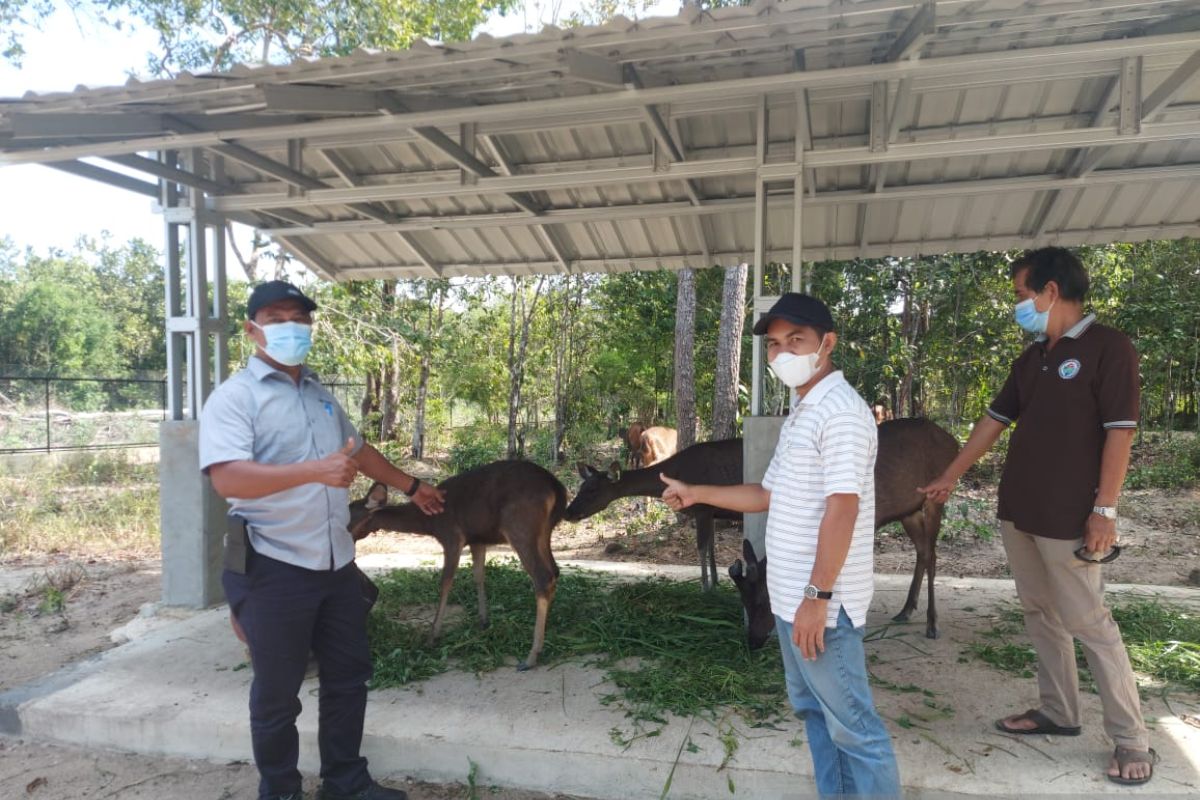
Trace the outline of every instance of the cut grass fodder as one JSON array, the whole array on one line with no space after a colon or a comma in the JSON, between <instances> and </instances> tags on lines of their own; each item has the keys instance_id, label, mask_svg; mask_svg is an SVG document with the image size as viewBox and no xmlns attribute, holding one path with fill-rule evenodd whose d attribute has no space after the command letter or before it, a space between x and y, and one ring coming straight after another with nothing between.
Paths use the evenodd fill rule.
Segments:
<instances>
[{"instance_id":1,"label":"cut grass fodder","mask_svg":"<svg viewBox=\"0 0 1200 800\"><path fill-rule=\"evenodd\" d=\"M1176 685L1192 691L1200 691L1200 614L1193 610L1152 600L1135 600L1112 606L1111 611L1120 628L1134 670L1152 681ZM1033 647L1010 640L1021 632L1013 620L1021 613L1007 608L997 624L981 633L985 640L968 644L968 653L998 669L1031 678L1037 659ZM1081 683L1086 686L1094 684L1081 648L1076 642L1076 655L1080 668Z\"/></svg>"},{"instance_id":2,"label":"cut grass fodder","mask_svg":"<svg viewBox=\"0 0 1200 800\"><path fill-rule=\"evenodd\" d=\"M539 668L575 660L603 669L616 690L600 700L624 709L637 726L665 724L667 714L715 719L719 709L730 708L752 722L779 719L786 699L778 648L773 640L760 651L750 652L745 643L740 598L727 582L708 595L699 591L696 583L654 579L630 582L579 570L564 570L559 580ZM472 611L447 620L440 641L428 643L428 621L406 621L406 608L436 601L439 572L432 569L398 570L377 579L381 595L369 622L377 687L406 685L455 668L480 673L511 665L529 648L535 603L528 576L514 562L488 564L486 569L490 617L490 628L480 631L475 614L475 588L468 574L455 581L449 601ZM623 732L618 732L613 741L633 741Z\"/></svg>"}]
</instances>

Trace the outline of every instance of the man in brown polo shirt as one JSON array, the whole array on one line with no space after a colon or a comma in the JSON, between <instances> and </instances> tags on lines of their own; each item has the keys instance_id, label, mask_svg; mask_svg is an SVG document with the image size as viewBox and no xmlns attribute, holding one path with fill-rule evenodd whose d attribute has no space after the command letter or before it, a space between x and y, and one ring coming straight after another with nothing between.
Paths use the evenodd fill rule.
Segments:
<instances>
[{"instance_id":1,"label":"man in brown polo shirt","mask_svg":"<svg viewBox=\"0 0 1200 800\"><path fill-rule=\"evenodd\" d=\"M1144 784L1152 775L1154 758L1141 712L1136 684L1120 632L1105 604L1101 560L1115 555L1117 498L1126 474L1139 407L1138 355L1128 337L1084 314L1083 303L1090 281L1078 258L1066 249L1049 247L1025 253L1010 269L1016 297L1015 321L1038 338L1017 358L1001 391L975 427L964 448L942 476L922 489L929 497L944 503L961 475L991 447L1007 427L1015 423L999 490L998 512L1003 539L1029 634L1038 656L1039 707L998 720L997 727L1011 734L1079 735L1081 729L1079 691L1073 638L1080 640L1101 696L1105 729L1116 745L1107 773L1110 780L1127 785Z\"/></svg>"}]
</instances>

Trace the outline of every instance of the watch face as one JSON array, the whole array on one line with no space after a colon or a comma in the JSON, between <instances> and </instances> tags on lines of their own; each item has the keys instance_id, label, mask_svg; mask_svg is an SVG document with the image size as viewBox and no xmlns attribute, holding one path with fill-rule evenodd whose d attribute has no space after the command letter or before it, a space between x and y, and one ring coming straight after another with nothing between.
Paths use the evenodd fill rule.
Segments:
<instances>
[{"instance_id":1,"label":"watch face","mask_svg":"<svg viewBox=\"0 0 1200 800\"><path fill-rule=\"evenodd\" d=\"M813 585L809 585L805 587L804 592L805 597L811 599L816 599L818 592L817 588Z\"/></svg>"}]
</instances>

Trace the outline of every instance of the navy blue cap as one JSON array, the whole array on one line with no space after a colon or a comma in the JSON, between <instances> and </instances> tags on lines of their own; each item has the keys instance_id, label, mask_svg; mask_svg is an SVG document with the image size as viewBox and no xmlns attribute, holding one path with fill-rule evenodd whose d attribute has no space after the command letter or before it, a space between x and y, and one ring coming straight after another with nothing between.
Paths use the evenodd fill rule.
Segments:
<instances>
[{"instance_id":1,"label":"navy blue cap","mask_svg":"<svg viewBox=\"0 0 1200 800\"><path fill-rule=\"evenodd\" d=\"M267 305L284 300L296 300L302 303L306 311L312 311L318 308L317 303L307 296L298 288L289 282L280 280L275 280L262 283L255 287L250 296L247 309L247 318L252 320L260 309Z\"/></svg>"},{"instance_id":2,"label":"navy blue cap","mask_svg":"<svg viewBox=\"0 0 1200 800\"><path fill-rule=\"evenodd\" d=\"M753 329L754 335L762 335L766 333L771 322L777 319L783 319L794 324L820 328L829 331L835 330L833 318L827 306L821 301L807 294L795 293L785 293L776 302L767 313L758 320Z\"/></svg>"}]
</instances>

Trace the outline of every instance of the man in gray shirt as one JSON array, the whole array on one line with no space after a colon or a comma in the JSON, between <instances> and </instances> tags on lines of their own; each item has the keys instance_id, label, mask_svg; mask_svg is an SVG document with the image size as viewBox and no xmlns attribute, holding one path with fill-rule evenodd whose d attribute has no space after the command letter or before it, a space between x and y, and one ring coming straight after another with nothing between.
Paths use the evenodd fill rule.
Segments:
<instances>
[{"instance_id":1,"label":"man in gray shirt","mask_svg":"<svg viewBox=\"0 0 1200 800\"><path fill-rule=\"evenodd\" d=\"M293 285L273 280L253 289L243 330L258 346L247 366L217 388L204 406L200 423L200 467L208 473L217 492L231 503L231 514L244 520L248 543L244 563L227 563L222 582L234 618L245 634L255 672L249 699L253 753L260 773L259 800L301 800L296 719L301 709L298 695L311 650L319 665L319 746L321 761L319 800L403 800L405 793L373 782L360 751L371 663L365 626L373 589L354 563L354 541L349 531L348 488L358 472L407 493L426 514L442 512L443 493L394 467L355 430L335 398L302 363L311 345L312 313L318 306Z\"/></svg>"}]
</instances>

